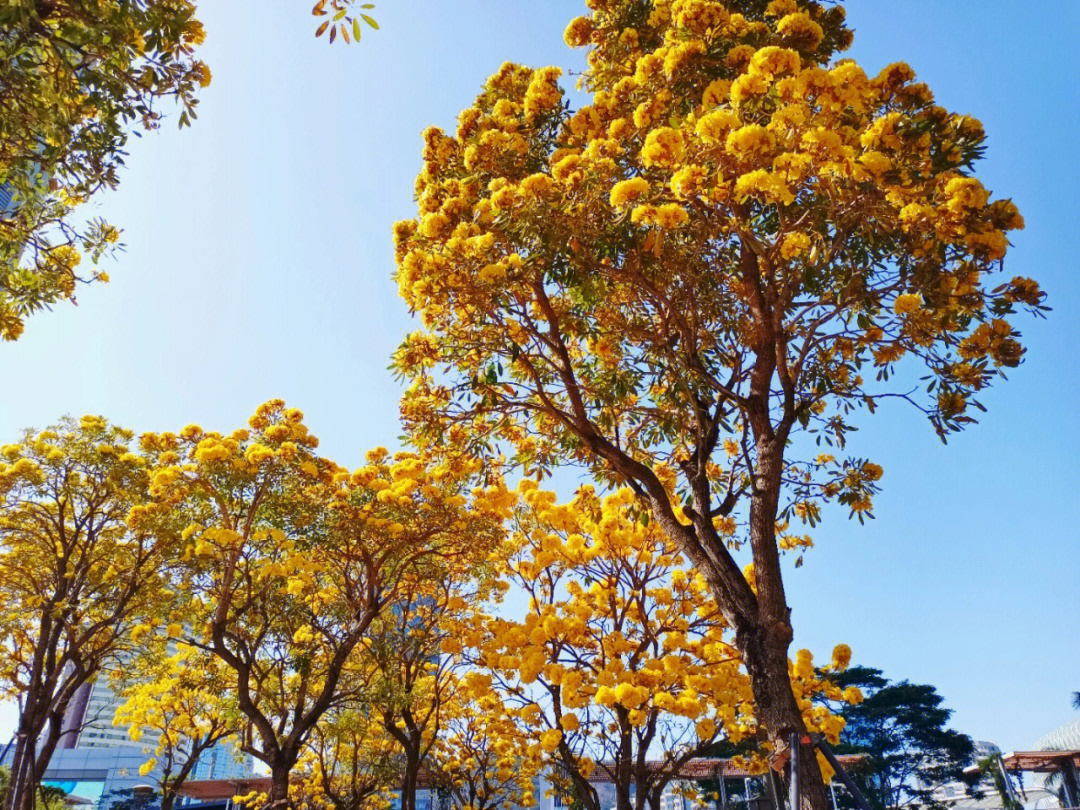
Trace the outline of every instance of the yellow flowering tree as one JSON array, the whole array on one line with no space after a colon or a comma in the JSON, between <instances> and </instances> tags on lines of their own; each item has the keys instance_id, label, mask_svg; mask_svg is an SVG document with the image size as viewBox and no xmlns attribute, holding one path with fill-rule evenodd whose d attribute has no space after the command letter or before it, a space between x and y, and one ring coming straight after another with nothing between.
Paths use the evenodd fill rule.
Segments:
<instances>
[{"instance_id":1,"label":"yellow flowering tree","mask_svg":"<svg viewBox=\"0 0 1080 810\"><path fill-rule=\"evenodd\" d=\"M441 744L441 770L449 778L449 789L455 805L465 810L509 810L536 806L535 783L542 769L541 750L521 727L498 693L487 689L475 691L469 686L456 693L456 707L447 723Z\"/></svg>"},{"instance_id":2,"label":"yellow flowering tree","mask_svg":"<svg viewBox=\"0 0 1080 810\"><path fill-rule=\"evenodd\" d=\"M288 807L290 775L320 718L356 697L364 681L356 652L377 618L394 606L399 585L430 558L450 559L484 549L499 538L499 521L482 505L462 494L462 480L474 467L430 464L414 454L402 453L392 459L384 449L370 452L367 465L351 473L315 453L317 439L308 432L300 412L273 400L259 408L247 428L225 435L190 426L178 434L146 434L140 442L154 460L149 491L174 520L184 522L185 566L182 587L188 620L180 636L184 643L214 655L227 669L239 712L244 716L241 748L266 764L273 780L265 802L267 807Z\"/></svg>"},{"instance_id":3,"label":"yellow flowering tree","mask_svg":"<svg viewBox=\"0 0 1080 810\"><path fill-rule=\"evenodd\" d=\"M458 685L453 658L443 651L454 647L447 624L451 618L465 609L473 565L483 560L472 556L461 558L450 565L432 565L407 581L396 593L394 603L381 617L373 628L366 654L377 674L372 689L372 708L378 713L387 734L396 742L400 756L399 790L401 810L414 810L419 777L422 769L433 770L435 754L447 721L454 711Z\"/></svg>"},{"instance_id":4,"label":"yellow flowering tree","mask_svg":"<svg viewBox=\"0 0 1080 810\"><path fill-rule=\"evenodd\" d=\"M683 569L681 555L665 547L666 538L655 525L644 525L633 511L634 495L626 488L603 499L584 486L569 504L556 504L554 493L538 490L531 480L522 484L526 504L516 514L514 548L505 569L506 582L528 595L528 611L520 620L477 614L466 637L469 655L488 677L555 768L571 782L560 788L580 797L587 808L597 807L597 796L588 779L597 768L614 784L618 810L657 808L662 791L686 761L707 751L718 739L741 740L755 731L751 692L738 655L724 637L726 625L701 578Z\"/></svg>"},{"instance_id":5,"label":"yellow flowering tree","mask_svg":"<svg viewBox=\"0 0 1080 810\"><path fill-rule=\"evenodd\" d=\"M17 340L29 314L63 300L74 300L78 283L108 279L102 271L78 269L83 255L95 263L116 244L119 231L97 218L82 226L72 215L73 210L103 187L116 187L127 138L134 125L153 130L159 125L161 100L172 97L180 107L179 124L184 127L195 117L196 92L210 82L209 69L193 55L204 36L193 2L170 0L107 0L90 4L73 0L19 0L0 7L0 61L4 76L0 89L0 339Z\"/></svg>"},{"instance_id":6,"label":"yellow flowering tree","mask_svg":"<svg viewBox=\"0 0 1080 810\"><path fill-rule=\"evenodd\" d=\"M64 712L80 687L137 650L167 605L166 583L173 546L138 527L147 480L144 459L129 449L132 433L90 415L79 420L66 419L50 429L25 432L21 441L0 447L0 688L4 697L16 701L18 714L9 788L5 797L5 810L29 810L49 760L62 736Z\"/></svg>"},{"instance_id":7,"label":"yellow flowering tree","mask_svg":"<svg viewBox=\"0 0 1080 810\"><path fill-rule=\"evenodd\" d=\"M156 770L161 810L172 810L179 792L202 755L221 742L235 737L242 715L237 711L228 672L222 663L209 654L184 645L170 652L172 644L169 634L180 630L173 624L159 637L150 654L129 661L121 678L125 685L120 693L124 700L115 713L113 724L128 727L130 738L136 742L145 739L152 755L140 770L144 776Z\"/></svg>"},{"instance_id":8,"label":"yellow flowering tree","mask_svg":"<svg viewBox=\"0 0 1080 810\"><path fill-rule=\"evenodd\" d=\"M786 673L792 632L781 569L781 550L807 547L810 537L788 529L792 521L815 525L825 502L839 503L861 519L870 512L881 468L858 457L839 459L859 407L871 411L887 397L920 407L941 437L970 423L980 392L1024 355L1014 321L1019 311L1042 312L1043 293L1031 278L995 280L1020 215L1008 199L994 199L972 173L985 139L977 120L945 110L902 62L871 78L854 62L837 56L853 39L840 5L801 0L589 0L590 14L569 24L567 43L588 48L587 104L570 111L557 82L559 69L503 65L449 135L434 127L425 132L424 166L416 185L419 217L394 227L400 293L423 324L396 352L396 368L411 383L401 407L406 424L420 446L465 449L477 457L510 446L515 465L542 473L564 462L587 466L604 482L632 488L640 504L709 584L748 670L759 720L778 749L804 725ZM806 800L817 810L827 801L813 757L804 751ZM801 430L831 452L803 457L792 440ZM739 548L753 560L752 577L743 577Z\"/></svg>"},{"instance_id":9,"label":"yellow flowering tree","mask_svg":"<svg viewBox=\"0 0 1080 810\"><path fill-rule=\"evenodd\" d=\"M304 778L299 790L311 804L335 810L383 810L390 806L390 793L400 782L400 749L397 743L386 731L377 712L372 711L370 703L362 698L354 704L325 715L315 727L298 767Z\"/></svg>"}]
</instances>

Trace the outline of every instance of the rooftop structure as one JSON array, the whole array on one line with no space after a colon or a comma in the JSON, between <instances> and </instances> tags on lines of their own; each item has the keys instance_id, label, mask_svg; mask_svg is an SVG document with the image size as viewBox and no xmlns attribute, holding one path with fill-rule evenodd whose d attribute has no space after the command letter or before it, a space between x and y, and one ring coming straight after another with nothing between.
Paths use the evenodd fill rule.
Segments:
<instances>
[{"instance_id":1,"label":"rooftop structure","mask_svg":"<svg viewBox=\"0 0 1080 810\"><path fill-rule=\"evenodd\" d=\"M1001 765L1006 772L1019 773L1028 772L1045 774L1056 773L1060 775L1066 808L1080 808L1080 780L1077 773L1080 768L1080 749L1073 750L1012 752L1002 756ZM1011 783L1007 781L1008 789L1012 791Z\"/></svg>"},{"instance_id":2,"label":"rooftop structure","mask_svg":"<svg viewBox=\"0 0 1080 810\"><path fill-rule=\"evenodd\" d=\"M1080 749L1080 717L1057 728L1040 738L1031 747L1036 750L1057 750Z\"/></svg>"}]
</instances>

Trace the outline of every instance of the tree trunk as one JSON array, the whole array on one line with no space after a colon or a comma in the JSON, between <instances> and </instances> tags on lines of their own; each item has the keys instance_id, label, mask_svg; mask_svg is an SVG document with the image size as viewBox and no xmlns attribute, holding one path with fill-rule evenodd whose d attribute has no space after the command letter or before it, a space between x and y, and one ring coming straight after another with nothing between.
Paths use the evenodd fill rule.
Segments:
<instances>
[{"instance_id":1,"label":"tree trunk","mask_svg":"<svg viewBox=\"0 0 1080 810\"><path fill-rule=\"evenodd\" d=\"M160 810L172 810L179 790L185 783L196 766L199 759L212 744L209 736L195 741L191 750L174 777L171 773L172 767L171 761L161 777L162 792Z\"/></svg>"},{"instance_id":2,"label":"tree trunk","mask_svg":"<svg viewBox=\"0 0 1080 810\"><path fill-rule=\"evenodd\" d=\"M419 768L419 753L411 748L406 751L406 764L401 789L401 810L415 810L416 804L416 796Z\"/></svg>"},{"instance_id":3,"label":"tree trunk","mask_svg":"<svg viewBox=\"0 0 1080 810\"><path fill-rule=\"evenodd\" d=\"M570 780L573 795L569 796L568 806L577 810L600 810L597 791L587 779L577 769L577 759L571 753L564 740L560 745L560 749L563 765Z\"/></svg>"},{"instance_id":4,"label":"tree trunk","mask_svg":"<svg viewBox=\"0 0 1080 810\"><path fill-rule=\"evenodd\" d=\"M788 670L788 651L793 635L783 582L775 528L778 510L783 466L783 441L769 434L759 435L757 442L757 466L750 510L750 542L753 554L758 607L756 619L751 625L736 626L735 645L743 655L755 701L759 726L763 728L776 753L785 749L793 732L805 738L806 728L791 686ZM803 743L800 753L800 799L803 810L827 810L828 802L819 766L813 748Z\"/></svg>"},{"instance_id":5,"label":"tree trunk","mask_svg":"<svg viewBox=\"0 0 1080 810\"><path fill-rule=\"evenodd\" d=\"M289 793L289 785L292 766L288 763L277 762L271 766L271 783L266 810L284 810L290 806Z\"/></svg>"},{"instance_id":6,"label":"tree trunk","mask_svg":"<svg viewBox=\"0 0 1080 810\"><path fill-rule=\"evenodd\" d=\"M24 727L21 723L17 732L15 752L11 763L8 789L5 797L4 810L19 810L22 806L22 794L28 789L32 792L33 786L29 784L28 772L30 763L27 759L33 759L33 750L32 739L27 733Z\"/></svg>"},{"instance_id":7,"label":"tree trunk","mask_svg":"<svg viewBox=\"0 0 1080 810\"><path fill-rule=\"evenodd\" d=\"M774 638L770 640L767 629L763 628L747 642L743 652L756 704L758 721L776 752L787 748L791 733L797 733L801 740L806 734L805 724L793 694L787 672L787 642L780 643ZM800 745L800 789L802 810L823 810L828 807L828 799L814 748L808 742Z\"/></svg>"},{"instance_id":8,"label":"tree trunk","mask_svg":"<svg viewBox=\"0 0 1080 810\"><path fill-rule=\"evenodd\" d=\"M34 708L41 706L41 700L31 696L27 701L18 727L16 748L10 771L9 787L4 806L5 810L33 810L42 778L62 733L62 720L64 701L58 712L45 714ZM42 741L42 733L47 726L48 732Z\"/></svg>"}]
</instances>

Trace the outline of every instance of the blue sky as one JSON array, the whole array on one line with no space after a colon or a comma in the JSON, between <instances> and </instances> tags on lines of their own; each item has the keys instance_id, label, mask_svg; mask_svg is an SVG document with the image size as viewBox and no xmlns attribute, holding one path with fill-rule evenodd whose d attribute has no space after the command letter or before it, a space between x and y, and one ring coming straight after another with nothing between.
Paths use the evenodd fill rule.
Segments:
<instances>
[{"instance_id":1,"label":"blue sky","mask_svg":"<svg viewBox=\"0 0 1080 810\"><path fill-rule=\"evenodd\" d=\"M127 251L106 266L113 282L81 292L78 306L34 317L18 344L0 344L0 442L68 413L98 412L137 430L175 429L191 422L226 430L240 425L261 401L278 396L303 409L326 454L347 465L359 464L364 448L396 442L398 388L386 370L390 352L411 324L392 282L391 223L413 214L412 183L420 164L420 131L431 122L449 128L485 78L505 60L580 68L583 55L562 45L562 29L584 9L582 0L385 0L376 11L382 28L349 48L313 40L309 1L201 3L208 36L204 56L215 74L193 129L177 132L173 123L133 144L120 190L101 197L94 210L123 227ZM1028 222L1008 260L1007 273L1034 276L1050 291L1051 317L1024 325L1029 360L982 400L990 408L981 423L942 447L920 415L895 406L864 422L853 449L883 464L886 472L874 522L865 527L834 516L817 533L817 547L788 579L797 643L825 656L839 640L851 644L856 662L883 668L888 676L933 683L955 711L955 727L1008 749L1024 749L1043 733L1075 716L1068 696L1080 687L1080 566L1074 518L1080 402L1076 362L1080 305L1074 249L1080 169L1073 153L1079 128L1080 4L1057 2L1020 7L1004 0L852 0L846 5L857 36L851 54L871 73L895 59L908 60L945 106L980 117L990 136L980 176L997 195L1014 197ZM11 710L0 709L0 739L11 729Z\"/></svg>"}]
</instances>

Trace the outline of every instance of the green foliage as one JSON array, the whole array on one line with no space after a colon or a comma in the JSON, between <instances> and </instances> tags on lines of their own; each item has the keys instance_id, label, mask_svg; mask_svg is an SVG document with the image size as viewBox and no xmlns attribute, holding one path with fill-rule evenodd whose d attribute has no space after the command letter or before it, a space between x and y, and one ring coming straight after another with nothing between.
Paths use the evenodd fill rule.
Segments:
<instances>
[{"instance_id":1,"label":"green foliage","mask_svg":"<svg viewBox=\"0 0 1080 810\"><path fill-rule=\"evenodd\" d=\"M974 748L972 738L946 727L952 711L944 707L944 700L932 685L889 681L878 669L856 665L844 672L829 675L839 688L857 687L864 693L865 699L857 705L838 704L833 707L847 722L836 753L862 753L868 756L868 766L852 774L873 807L882 809L915 806L933 808L938 806L932 796L933 790L948 781L961 779L964 767L972 763Z\"/></svg>"},{"instance_id":2,"label":"green foliage","mask_svg":"<svg viewBox=\"0 0 1080 810\"><path fill-rule=\"evenodd\" d=\"M159 127L158 101L171 96L180 107L179 126L187 126L195 117L196 91L210 82L210 70L192 55L205 36L192 2L185 0L6 0L0 7L0 185L10 201L0 209L0 339L17 340L28 315L62 300L73 300L78 283L108 279L101 273L80 273L75 269L84 255L95 262L115 248L119 231L99 220L78 222L72 211L100 189L116 187L128 136L137 126L149 130Z\"/></svg>"},{"instance_id":3,"label":"green foliage","mask_svg":"<svg viewBox=\"0 0 1080 810\"><path fill-rule=\"evenodd\" d=\"M66 794L63 789L52 785L44 785L39 788L36 798L36 805L43 810L65 810L67 806L65 800ZM6 802L8 788L10 783L10 769L5 766L0 766L0 807Z\"/></svg>"},{"instance_id":4,"label":"green foliage","mask_svg":"<svg viewBox=\"0 0 1080 810\"><path fill-rule=\"evenodd\" d=\"M1005 782L1005 775L1001 766L1001 754L998 753L978 761L978 771L973 780L968 778L970 792L978 798L983 798L982 784L987 781L991 783L1002 804L1003 810L1023 810L1023 803L1014 798L1010 789ZM1047 789L1052 788L1048 779ZM1063 800L1062 806L1066 805Z\"/></svg>"}]
</instances>

